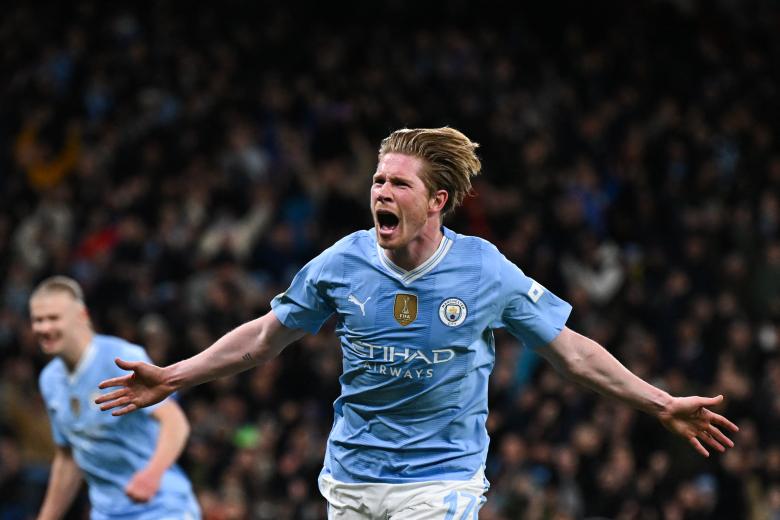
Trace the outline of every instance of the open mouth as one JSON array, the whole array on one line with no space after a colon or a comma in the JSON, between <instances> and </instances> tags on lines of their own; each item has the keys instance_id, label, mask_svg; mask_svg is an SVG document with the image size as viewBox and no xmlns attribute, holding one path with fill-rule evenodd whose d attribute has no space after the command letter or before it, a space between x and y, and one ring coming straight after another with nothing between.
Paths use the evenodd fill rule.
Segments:
<instances>
[{"instance_id":1,"label":"open mouth","mask_svg":"<svg viewBox=\"0 0 780 520\"><path fill-rule=\"evenodd\" d=\"M376 217L378 225L381 231L391 231L398 227L399 222L399 218L394 214L388 211L384 210L376 210Z\"/></svg>"},{"instance_id":2,"label":"open mouth","mask_svg":"<svg viewBox=\"0 0 780 520\"><path fill-rule=\"evenodd\" d=\"M57 345L57 338L50 336L46 336L39 339L39 343L44 350L48 350L52 348Z\"/></svg>"}]
</instances>

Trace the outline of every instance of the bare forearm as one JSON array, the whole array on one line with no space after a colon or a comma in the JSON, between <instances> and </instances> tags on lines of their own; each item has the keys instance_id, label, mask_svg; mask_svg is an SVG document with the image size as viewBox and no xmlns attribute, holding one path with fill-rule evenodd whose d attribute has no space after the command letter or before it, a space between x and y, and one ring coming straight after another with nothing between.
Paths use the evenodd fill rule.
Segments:
<instances>
[{"instance_id":1,"label":"bare forearm","mask_svg":"<svg viewBox=\"0 0 780 520\"><path fill-rule=\"evenodd\" d=\"M171 401L160 407L152 414L160 421L160 429L156 447L152 457L146 467L155 474L162 477L166 470L174 464L185 447L190 431L189 424L184 414L179 406Z\"/></svg>"},{"instance_id":2,"label":"bare forearm","mask_svg":"<svg viewBox=\"0 0 780 520\"><path fill-rule=\"evenodd\" d=\"M95 401L104 411L116 408L111 414L119 416L159 402L177 390L243 371L275 357L288 345L306 334L303 330L285 327L276 317L275 313L271 311L262 317L244 324L228 333L202 352L193 357L163 368L141 361L128 361L118 358L114 361L119 367L132 373L104 380L98 385L101 389L119 387L119 389L100 395Z\"/></svg>"},{"instance_id":3,"label":"bare forearm","mask_svg":"<svg viewBox=\"0 0 780 520\"><path fill-rule=\"evenodd\" d=\"M278 355L286 346L304 335L302 330L285 328L280 322L272 310L262 317L246 323L224 335L206 350L193 357L165 368L165 381L172 390L195 385L221 377L235 374L253 367Z\"/></svg>"},{"instance_id":4,"label":"bare forearm","mask_svg":"<svg viewBox=\"0 0 780 520\"><path fill-rule=\"evenodd\" d=\"M557 345L557 352L552 356L545 356L561 371L569 378L603 395L617 399L633 407L656 416L667 408L672 398L668 393L648 383L631 372L604 348L594 341L567 329L567 336L559 339L565 344Z\"/></svg>"},{"instance_id":5,"label":"bare forearm","mask_svg":"<svg viewBox=\"0 0 780 520\"><path fill-rule=\"evenodd\" d=\"M273 357L282 349L273 349L266 338L266 328L262 322L264 317L246 323L229 332L223 336L207 349L193 357L174 364L166 368L166 380L174 389L178 389L195 385L222 377L235 374L253 367L260 363Z\"/></svg>"},{"instance_id":6,"label":"bare forearm","mask_svg":"<svg viewBox=\"0 0 780 520\"><path fill-rule=\"evenodd\" d=\"M83 478L82 474L71 455L61 455L59 451L53 462L45 497L38 516L38 520L54 520L62 518L71 505L80 488Z\"/></svg>"}]
</instances>

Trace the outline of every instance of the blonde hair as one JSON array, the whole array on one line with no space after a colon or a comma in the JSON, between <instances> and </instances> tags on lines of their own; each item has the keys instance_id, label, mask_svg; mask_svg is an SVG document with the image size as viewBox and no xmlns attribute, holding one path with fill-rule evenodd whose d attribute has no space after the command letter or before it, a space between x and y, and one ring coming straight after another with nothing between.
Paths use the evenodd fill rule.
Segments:
<instances>
[{"instance_id":1,"label":"blonde hair","mask_svg":"<svg viewBox=\"0 0 780 520\"><path fill-rule=\"evenodd\" d=\"M73 297L73 299L84 305L84 296L83 291L79 283L75 280L69 277L58 275L47 278L39 283L32 292L31 299L44 294L55 293L66 293Z\"/></svg>"},{"instance_id":2,"label":"blonde hair","mask_svg":"<svg viewBox=\"0 0 780 520\"><path fill-rule=\"evenodd\" d=\"M442 210L442 217L461 204L465 197L472 194L471 177L479 174L481 170L481 163L475 152L479 144L472 141L461 132L451 127L432 128L400 129L393 132L380 143L379 158L388 153L397 153L418 157L425 162L422 180L431 194L441 189L448 191L448 199Z\"/></svg>"}]
</instances>

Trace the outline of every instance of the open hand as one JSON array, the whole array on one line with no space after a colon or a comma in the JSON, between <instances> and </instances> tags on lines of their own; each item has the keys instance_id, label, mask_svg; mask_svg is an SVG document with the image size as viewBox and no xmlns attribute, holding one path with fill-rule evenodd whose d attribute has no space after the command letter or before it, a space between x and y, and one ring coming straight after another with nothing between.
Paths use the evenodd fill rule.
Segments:
<instances>
[{"instance_id":1,"label":"open hand","mask_svg":"<svg viewBox=\"0 0 780 520\"><path fill-rule=\"evenodd\" d=\"M658 416L664 427L688 440L695 450L705 457L709 457L709 453L702 442L721 453L735 445L719 428L724 428L736 433L740 429L733 423L724 417L706 408L720 404L723 400L723 395L711 398L695 396L674 398L670 406Z\"/></svg>"},{"instance_id":2,"label":"open hand","mask_svg":"<svg viewBox=\"0 0 780 520\"><path fill-rule=\"evenodd\" d=\"M102 395L95 400L95 404L101 404L100 409L104 411L116 408L111 414L115 416L125 415L138 409L160 402L173 392L174 388L165 382L164 375L164 369L141 361L125 361L118 358L114 361L121 369L133 371L130 374L102 381L99 385L100 389L115 387L120 387L119 389Z\"/></svg>"}]
</instances>

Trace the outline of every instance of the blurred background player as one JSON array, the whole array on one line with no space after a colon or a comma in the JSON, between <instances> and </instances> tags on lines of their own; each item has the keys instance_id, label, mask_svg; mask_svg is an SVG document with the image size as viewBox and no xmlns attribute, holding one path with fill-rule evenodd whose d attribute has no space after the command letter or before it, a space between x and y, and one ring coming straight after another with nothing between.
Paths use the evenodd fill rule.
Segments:
<instances>
[{"instance_id":1,"label":"blurred background player","mask_svg":"<svg viewBox=\"0 0 780 520\"><path fill-rule=\"evenodd\" d=\"M115 337L95 334L85 305L81 287L75 280L62 276L54 276L40 283L29 300L32 330L44 353L55 357L40 374L40 390L45 400L54 440L57 446L44 501L38 516L39 520L57 519L66 515L85 478L88 484L92 520L115 518L159 520L194 520L200 518L200 512L188 479L175 462L186 443L189 432L189 424L178 404L172 398L132 416L118 418L101 413L93 403L96 385L108 373L117 371L112 361L116 355L139 360L149 360L143 348Z\"/></svg>"},{"instance_id":2,"label":"blurred background player","mask_svg":"<svg viewBox=\"0 0 780 520\"><path fill-rule=\"evenodd\" d=\"M488 242L480 238L456 234L442 225L443 216L461 204L471 190L471 178L482 171L476 144L455 128L398 129L381 142L370 198L374 229L352 232L312 260L295 277L290 287L273 300L270 312L231 331L199 355L161 369L145 362L117 360L117 365L134 373L102 382L100 387L122 386L96 400L120 416L160 401L176 390L249 369L266 362L307 333L315 335L334 313L343 356L341 394L334 404L335 415L319 483L327 502L329 519L370 519L475 518L484 501L488 485L484 475L488 446L488 380L495 364L494 329L505 328L527 347L535 350L570 379L656 417L666 428L686 439L699 454L710 456L706 446L722 452L734 444L721 430L737 431L737 425L707 408L719 404L723 397L674 397L634 375L597 343L565 327L572 307L529 277Z\"/></svg>"}]
</instances>

